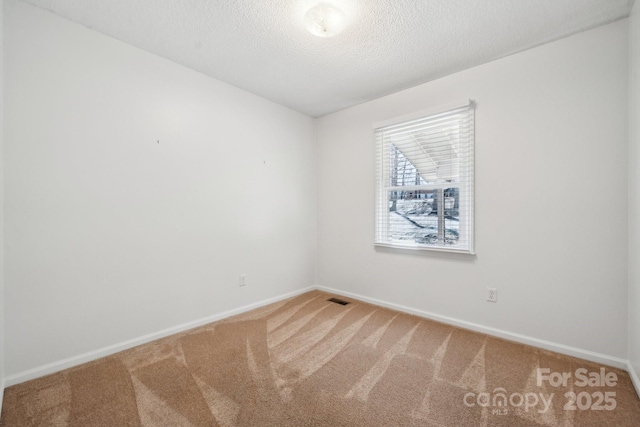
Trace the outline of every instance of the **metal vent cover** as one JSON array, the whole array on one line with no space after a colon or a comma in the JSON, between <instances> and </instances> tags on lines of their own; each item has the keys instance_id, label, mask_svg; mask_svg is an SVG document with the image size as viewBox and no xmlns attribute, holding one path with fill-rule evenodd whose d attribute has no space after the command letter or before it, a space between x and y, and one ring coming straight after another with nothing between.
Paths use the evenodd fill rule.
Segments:
<instances>
[{"instance_id":1,"label":"metal vent cover","mask_svg":"<svg viewBox=\"0 0 640 427\"><path fill-rule=\"evenodd\" d=\"M329 298L327 301L335 303L342 305L346 305L351 303L350 302L343 300L342 300L338 298L332 297L333 298Z\"/></svg>"}]
</instances>

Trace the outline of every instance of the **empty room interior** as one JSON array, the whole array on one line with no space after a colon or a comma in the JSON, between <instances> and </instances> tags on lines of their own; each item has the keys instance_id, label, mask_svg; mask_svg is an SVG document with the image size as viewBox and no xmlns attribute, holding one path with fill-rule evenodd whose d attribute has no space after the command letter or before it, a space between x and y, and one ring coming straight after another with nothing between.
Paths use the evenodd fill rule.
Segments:
<instances>
[{"instance_id":1,"label":"empty room interior","mask_svg":"<svg viewBox=\"0 0 640 427\"><path fill-rule=\"evenodd\" d=\"M3 0L0 7L0 141L0 383L1 425L154 426L639 426L640 416L640 6L629 0L450 1L332 0L161 0Z\"/></svg>"}]
</instances>

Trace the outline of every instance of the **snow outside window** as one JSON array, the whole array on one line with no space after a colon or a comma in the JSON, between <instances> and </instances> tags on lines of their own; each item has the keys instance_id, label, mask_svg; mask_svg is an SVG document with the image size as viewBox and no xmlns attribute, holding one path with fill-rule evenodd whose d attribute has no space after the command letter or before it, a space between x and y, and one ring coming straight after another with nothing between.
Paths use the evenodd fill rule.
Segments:
<instances>
[{"instance_id":1,"label":"snow outside window","mask_svg":"<svg viewBox=\"0 0 640 427\"><path fill-rule=\"evenodd\" d=\"M467 101L433 111L419 113L410 118L395 120L375 126L377 174L376 228L375 245L415 249L422 249L470 253L474 253L473 238L474 114L472 102Z\"/></svg>"}]
</instances>

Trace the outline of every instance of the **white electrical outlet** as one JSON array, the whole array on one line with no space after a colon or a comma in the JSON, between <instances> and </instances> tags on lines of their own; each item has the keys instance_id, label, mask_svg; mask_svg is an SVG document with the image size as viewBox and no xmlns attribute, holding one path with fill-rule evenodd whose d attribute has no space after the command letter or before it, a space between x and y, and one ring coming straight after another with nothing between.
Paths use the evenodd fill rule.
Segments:
<instances>
[{"instance_id":1,"label":"white electrical outlet","mask_svg":"<svg viewBox=\"0 0 640 427\"><path fill-rule=\"evenodd\" d=\"M246 286L246 276L245 274L241 274L239 280L239 286L241 287Z\"/></svg>"},{"instance_id":2,"label":"white electrical outlet","mask_svg":"<svg viewBox=\"0 0 640 427\"><path fill-rule=\"evenodd\" d=\"M492 302L497 302L497 289L495 288L487 288L487 301Z\"/></svg>"}]
</instances>

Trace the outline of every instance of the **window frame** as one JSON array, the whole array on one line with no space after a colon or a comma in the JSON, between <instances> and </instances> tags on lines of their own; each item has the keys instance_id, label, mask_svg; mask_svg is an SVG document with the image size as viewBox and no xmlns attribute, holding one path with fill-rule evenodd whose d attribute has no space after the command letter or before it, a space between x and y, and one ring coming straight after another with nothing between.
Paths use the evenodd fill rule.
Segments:
<instances>
[{"instance_id":1,"label":"window frame","mask_svg":"<svg viewBox=\"0 0 640 427\"><path fill-rule=\"evenodd\" d=\"M420 111L379 122L373 123L373 135L375 150L375 198L374 247L387 248L419 253L445 252L475 255L474 210L475 194L475 104L472 100L467 99ZM382 128L399 125L431 116L444 113L467 107L471 126L468 136L468 153L465 167L466 179L453 183L437 183L402 187L403 191L421 190L430 191L438 191L442 194L445 188L457 187L461 193L467 193L463 196L465 201L464 218L461 209L459 214L460 228L463 232L467 243L464 247L460 248L439 244L434 245L425 243L403 244L389 241L381 236L388 236L388 217L390 213L388 206L388 195L390 191L401 191L396 187L384 184L385 175L384 170L389 168L389 156L384 154L384 148L390 146L378 139L378 131ZM441 230L444 236L444 221L439 217L438 222L438 234ZM438 204L444 204L444 197L439 197ZM458 203L463 203L461 195ZM444 212L441 208L437 212Z\"/></svg>"}]
</instances>

